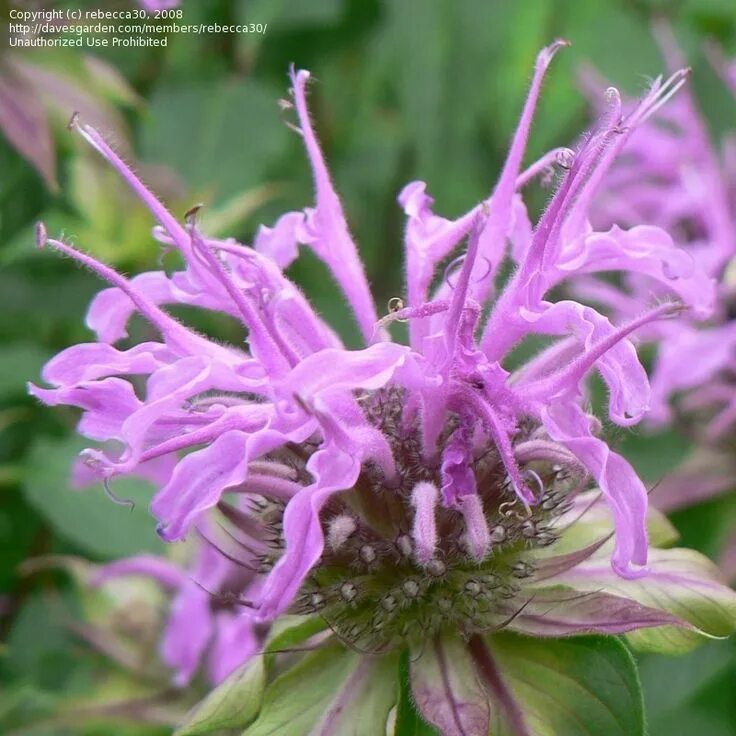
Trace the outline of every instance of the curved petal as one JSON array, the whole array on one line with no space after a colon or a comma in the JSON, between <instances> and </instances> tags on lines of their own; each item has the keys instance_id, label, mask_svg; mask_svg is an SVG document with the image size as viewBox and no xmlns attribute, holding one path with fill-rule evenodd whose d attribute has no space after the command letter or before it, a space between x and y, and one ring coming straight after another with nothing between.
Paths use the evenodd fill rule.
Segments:
<instances>
[{"instance_id":1,"label":"curved petal","mask_svg":"<svg viewBox=\"0 0 736 736\"><path fill-rule=\"evenodd\" d=\"M593 436L588 418L579 406L572 404L556 404L542 410L542 420L552 439L561 442L585 465L596 480L612 509L616 534L615 546L611 561L616 572L625 577L634 577L642 573L641 568L646 565L648 553L648 538L646 524L647 505L648 501L646 489L631 465L621 456L611 451L605 442Z\"/></svg>"},{"instance_id":2,"label":"curved petal","mask_svg":"<svg viewBox=\"0 0 736 736\"><path fill-rule=\"evenodd\" d=\"M247 476L249 462L290 441L303 441L312 430L311 424L307 423L290 432L283 432L271 427L269 423L259 430L248 434L238 430L230 430L219 435L213 442L203 449L189 454L178 463L168 483L154 497L151 504L151 511L160 521L158 532L165 540L170 541L182 538L204 511L216 505L225 491L244 482Z\"/></svg>"},{"instance_id":3,"label":"curved petal","mask_svg":"<svg viewBox=\"0 0 736 736\"><path fill-rule=\"evenodd\" d=\"M642 274L656 281L664 287L664 292L677 295L683 302L691 307L695 315L701 319L708 317L713 311L715 299L715 282L702 268L685 249L676 247L670 236L661 228L649 226L637 226L625 231L614 225L609 231L604 233L594 232L566 244L557 265L559 281L572 275L576 276L587 273L617 271Z\"/></svg>"},{"instance_id":4,"label":"curved petal","mask_svg":"<svg viewBox=\"0 0 736 736\"><path fill-rule=\"evenodd\" d=\"M316 192L316 208L304 210L306 217L298 237L300 241L310 246L314 251L329 267L351 306L366 342L371 342L378 317L363 267L355 244L350 235L341 204L332 184L323 155L310 121L306 100L306 87L310 74L304 70L292 72L294 101L299 119L300 129L312 168Z\"/></svg>"},{"instance_id":5,"label":"curved petal","mask_svg":"<svg viewBox=\"0 0 736 736\"><path fill-rule=\"evenodd\" d=\"M44 381L58 387L65 387L107 376L120 375L150 374L176 360L176 357L165 344L154 342L142 342L124 352L104 343L83 343L71 346L53 357L44 367L42 374Z\"/></svg>"}]
</instances>

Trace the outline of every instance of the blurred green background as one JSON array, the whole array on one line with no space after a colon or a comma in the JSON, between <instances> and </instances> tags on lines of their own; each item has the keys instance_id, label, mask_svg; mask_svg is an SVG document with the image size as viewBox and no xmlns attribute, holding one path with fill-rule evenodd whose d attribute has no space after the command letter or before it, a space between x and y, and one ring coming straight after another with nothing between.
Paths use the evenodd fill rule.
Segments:
<instances>
[{"instance_id":1,"label":"blurred green background","mask_svg":"<svg viewBox=\"0 0 736 736\"><path fill-rule=\"evenodd\" d=\"M56 350L90 337L82 322L87 302L101 284L70 262L34 248L33 224L43 218L49 229L129 273L155 267L161 251L150 236L151 218L98 156L65 128L73 109L101 127L178 215L197 201L207 203L204 227L212 234L233 235L248 243L260 223L271 224L279 213L311 203L310 175L298 137L288 130L276 101L286 93L290 62L313 71L312 112L380 306L401 292L401 212L394 197L406 181L425 179L441 213L456 216L489 194L524 97L536 50L560 35L574 42L554 63L535 125L528 160L553 146L571 144L590 121L577 76L583 64L592 64L611 82L634 94L664 68L649 28L653 16L668 16L694 68L692 83L716 138L736 126L736 103L703 59L703 39L714 36L727 52L736 53L736 3L732 0L518 0L182 0L185 23L268 23L265 34L171 35L166 48L101 50L92 58L85 49L34 50L0 47L0 124L11 127L9 101L21 102L27 119L22 132L0 137L0 697L0 732L10 734L165 734L181 703L172 695L171 708L149 706L151 693L166 693L165 679L136 675L87 644L72 623L82 616L110 617L109 604L79 593L86 569L70 561L71 574L37 569L23 560L54 554L99 561L160 548L144 504L150 489L122 482L117 492L143 501L132 514L111 504L99 490L68 491L69 464L82 443L74 437L74 412L43 409L26 396L25 384ZM736 733L736 645L716 642L680 659L643 658L642 668L652 736L723 736ZM727 497L675 515L684 543L714 556L736 517L736 499ZM621 434L618 441L652 484L687 453L687 441L674 430L665 435ZM316 260L305 254L290 272L324 314L354 343L347 311ZM162 610L150 593L120 591L123 608L137 595L135 612ZM199 326L226 339L239 339L231 324L212 321ZM46 7L127 8L124 2L46 3ZM136 705L127 709L112 707L126 697ZM4 34L9 4L0 4ZM542 206L547 195L540 190L535 206Z\"/></svg>"}]
</instances>

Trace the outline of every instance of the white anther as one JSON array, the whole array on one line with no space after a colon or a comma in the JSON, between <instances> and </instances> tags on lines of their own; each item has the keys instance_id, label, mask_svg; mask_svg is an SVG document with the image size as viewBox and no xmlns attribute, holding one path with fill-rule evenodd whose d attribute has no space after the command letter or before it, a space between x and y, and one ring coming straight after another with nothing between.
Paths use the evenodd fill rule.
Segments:
<instances>
[{"instance_id":1,"label":"white anther","mask_svg":"<svg viewBox=\"0 0 736 736\"><path fill-rule=\"evenodd\" d=\"M442 597L437 600L437 605L439 609L442 613L448 613L452 608L452 600L446 597Z\"/></svg>"},{"instance_id":2,"label":"white anther","mask_svg":"<svg viewBox=\"0 0 736 736\"><path fill-rule=\"evenodd\" d=\"M344 601L349 602L353 601L357 596L358 592L356 586L352 582L346 581L340 587L340 595Z\"/></svg>"},{"instance_id":3,"label":"white anther","mask_svg":"<svg viewBox=\"0 0 736 736\"><path fill-rule=\"evenodd\" d=\"M506 540L507 534L506 530L504 526L499 524L495 526L491 529L489 537L492 544L497 544L501 543Z\"/></svg>"},{"instance_id":4,"label":"white anther","mask_svg":"<svg viewBox=\"0 0 736 736\"><path fill-rule=\"evenodd\" d=\"M359 555L362 561L367 564L371 564L376 560L377 554L374 547L368 544L364 544L359 551Z\"/></svg>"},{"instance_id":5,"label":"white anther","mask_svg":"<svg viewBox=\"0 0 736 736\"><path fill-rule=\"evenodd\" d=\"M413 552L413 546L411 538L407 534L402 534L397 538L396 542L396 546L399 552L402 556L407 558L411 556Z\"/></svg>"},{"instance_id":6,"label":"white anther","mask_svg":"<svg viewBox=\"0 0 736 736\"><path fill-rule=\"evenodd\" d=\"M480 583L476 580L470 578L465 584L464 588L467 593L473 597L476 597L480 595L482 591L482 587Z\"/></svg>"},{"instance_id":7,"label":"white anther","mask_svg":"<svg viewBox=\"0 0 736 736\"><path fill-rule=\"evenodd\" d=\"M562 148L556 152L556 162L562 169L569 170L572 166L575 159L575 152L568 148Z\"/></svg>"},{"instance_id":8,"label":"white anther","mask_svg":"<svg viewBox=\"0 0 736 736\"><path fill-rule=\"evenodd\" d=\"M420 586L415 580L411 579L407 579L402 583L401 587L405 595L410 598L414 598L418 596L420 591Z\"/></svg>"},{"instance_id":9,"label":"white anther","mask_svg":"<svg viewBox=\"0 0 736 736\"><path fill-rule=\"evenodd\" d=\"M328 545L334 552L344 545L357 528L357 524L353 517L343 514L335 517L329 522L329 526L327 538Z\"/></svg>"},{"instance_id":10,"label":"white anther","mask_svg":"<svg viewBox=\"0 0 736 736\"><path fill-rule=\"evenodd\" d=\"M428 574L434 577L440 577L444 575L447 569L445 563L441 560L435 558L431 560L426 566L426 570Z\"/></svg>"}]
</instances>

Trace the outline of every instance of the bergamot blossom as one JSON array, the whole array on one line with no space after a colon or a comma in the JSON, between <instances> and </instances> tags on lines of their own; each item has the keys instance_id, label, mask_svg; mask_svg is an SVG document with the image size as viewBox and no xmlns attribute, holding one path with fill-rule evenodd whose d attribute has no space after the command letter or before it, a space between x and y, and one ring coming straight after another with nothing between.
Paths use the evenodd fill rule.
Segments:
<instances>
[{"instance_id":1,"label":"bergamot blossom","mask_svg":"<svg viewBox=\"0 0 736 736\"><path fill-rule=\"evenodd\" d=\"M609 88L602 120L576 151L559 148L522 172L522 160L543 78L562 41L539 53L527 99L497 184L488 199L454 221L435 214L424 182L409 183L398 197L407 216L405 292L381 318L310 120L305 99L309 72L292 70L292 103L314 176L316 206L283 215L272 228L261 227L252 246L208 238L198 227L196 207L179 223L95 131L74 118L71 126L114 166L156 217L156 240L181 254L186 268L171 275L151 271L129 279L38 227L38 240L93 270L111 285L92 302L86 319L98 341L70 347L47 363L42 376L51 388L30 387L48 405L69 404L84 409L78 431L101 444L82 453L78 477L101 477L112 495L116 476L140 473L160 485L150 505L163 540L174 542L198 532L200 539L192 577L154 558L132 558L101 571L98 582L123 574L149 574L177 592L163 652L184 685L209 649L216 681L236 665L218 660L238 649L243 660L277 642L287 614L296 614L323 647L305 659L327 685L342 693L321 717L319 733L341 733L351 700L407 647L419 656L411 667L413 697L423 716L446 734L488 732L488 697L498 697L512 723L522 719L512 695L497 683L486 634L506 627L545 638L585 632L620 633L648 626L727 633L731 623L688 620L687 606L658 607L647 591L683 581L683 592L699 585L733 605L709 568L671 556L648 568L647 491L631 466L601 437L601 422L586 409L585 381L596 369L609 389L608 419L624 428L639 422L649 407L649 384L631 338L637 330L689 308L706 313L712 298L712 282L681 254L664 231L649 226L594 232L586 219L591 199L618 138L661 106L685 80L682 72L655 83L633 112L624 116L618 91ZM655 285L658 303L617 326L590 306L571 300L553 300L549 292L572 275L613 270L645 276ZM350 351L284 273L301 246L308 246L327 266L351 309L365 346ZM184 325L162 307L181 303L234 316L243 323L246 337L241 346L219 344ZM533 228L518 189L555 161L563 171L559 187ZM509 353L529 336L550 338L548 346L514 371L507 367ZM143 315L159 338L121 347L132 314ZM409 344L390 339L392 322L409 322ZM505 284L500 274L507 258L515 267Z\"/></svg>"},{"instance_id":2,"label":"bergamot blossom","mask_svg":"<svg viewBox=\"0 0 736 736\"><path fill-rule=\"evenodd\" d=\"M736 324L732 318L736 295L736 254L733 151L734 140L727 138L721 151L714 144L691 91L685 90L630 136L596 200L592 219L599 224L615 221L629 225L644 222L666 229L682 247L681 252L702 268L717 284L714 310L707 321L691 309L674 320L651 327L642 337L656 344L657 352L652 372L652 399L648 422L663 428L677 416L683 425L689 423L697 448L687 463L664 479L656 499L663 508L682 506L733 488L732 442L736 425L736 391L732 380L736 363ZM651 296L646 285L629 277L625 293L592 277L575 283L577 292L602 304L615 319L630 319ZM685 61L668 26L660 25L654 28L669 67L675 68ZM728 85L733 81L732 69L716 49L712 49L714 63Z\"/></svg>"}]
</instances>

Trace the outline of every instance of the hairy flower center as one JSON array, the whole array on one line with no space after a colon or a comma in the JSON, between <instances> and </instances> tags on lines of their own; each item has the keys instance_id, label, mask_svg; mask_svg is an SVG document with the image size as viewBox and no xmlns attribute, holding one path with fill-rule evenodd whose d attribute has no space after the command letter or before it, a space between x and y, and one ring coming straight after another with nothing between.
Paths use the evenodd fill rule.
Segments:
<instances>
[{"instance_id":1,"label":"hairy flower center","mask_svg":"<svg viewBox=\"0 0 736 736\"><path fill-rule=\"evenodd\" d=\"M523 605L522 584L535 573L535 551L556 542L555 520L567 509L570 493L582 480L578 467L536 460L522 466L539 488L538 503L527 510L515 494L494 446L475 447L471 469L477 483L480 515L474 522L458 508L446 508L440 500L431 506L429 523L436 533L430 554L420 555L421 529L417 530L418 509L415 490L419 484L438 490L441 485L440 460L428 461L422 456L418 426L403 423L404 397L400 390L386 389L362 397L365 415L389 440L398 470L397 479L389 484L376 466L365 463L355 487L332 498L321 514L326 542L323 555L303 585L291 609L293 613L321 615L340 638L358 649L380 652L406 643L420 642L447 626L469 634L502 626ZM255 503L253 510L270 533L273 552L260 557L264 572L280 555L280 534L283 505L274 502ZM516 444L529 439L535 427L521 429ZM482 526L485 545L480 555L477 542L478 525ZM449 422L440 445L445 444L457 422Z\"/></svg>"}]
</instances>

